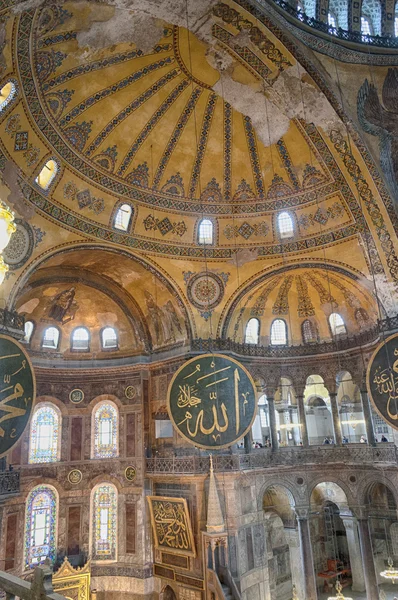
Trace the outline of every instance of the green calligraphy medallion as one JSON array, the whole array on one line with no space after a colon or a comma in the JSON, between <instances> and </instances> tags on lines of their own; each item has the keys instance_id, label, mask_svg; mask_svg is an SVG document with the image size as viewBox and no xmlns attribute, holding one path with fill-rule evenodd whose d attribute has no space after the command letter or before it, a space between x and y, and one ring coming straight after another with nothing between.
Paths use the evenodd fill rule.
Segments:
<instances>
[{"instance_id":1,"label":"green calligraphy medallion","mask_svg":"<svg viewBox=\"0 0 398 600\"><path fill-rule=\"evenodd\" d=\"M17 443L28 424L32 411L36 391L35 378L31 362L24 348L12 338L0 334L0 456L6 454Z\"/></svg>"},{"instance_id":2,"label":"green calligraphy medallion","mask_svg":"<svg viewBox=\"0 0 398 600\"><path fill-rule=\"evenodd\" d=\"M367 389L371 400L376 410L383 419L393 428L398 429L398 334L395 334L382 342L376 349L369 362L367 373Z\"/></svg>"},{"instance_id":3,"label":"green calligraphy medallion","mask_svg":"<svg viewBox=\"0 0 398 600\"><path fill-rule=\"evenodd\" d=\"M175 374L169 386L167 402L169 415L175 429L191 444L206 449L215 449L228 447L240 440L250 429L255 418L257 402L254 382L248 372L238 361L220 354L205 354L187 361Z\"/></svg>"}]
</instances>

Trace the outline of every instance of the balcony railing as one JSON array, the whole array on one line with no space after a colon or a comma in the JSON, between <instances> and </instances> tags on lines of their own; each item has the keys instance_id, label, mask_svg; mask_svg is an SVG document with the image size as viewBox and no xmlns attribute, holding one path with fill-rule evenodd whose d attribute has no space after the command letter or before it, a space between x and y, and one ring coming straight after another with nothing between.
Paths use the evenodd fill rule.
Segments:
<instances>
[{"instance_id":1,"label":"balcony railing","mask_svg":"<svg viewBox=\"0 0 398 600\"><path fill-rule=\"evenodd\" d=\"M0 500L11 495L19 494L20 490L20 471L0 471Z\"/></svg>"},{"instance_id":2,"label":"balcony railing","mask_svg":"<svg viewBox=\"0 0 398 600\"><path fill-rule=\"evenodd\" d=\"M21 315L14 311L10 311L6 309L0 308L0 333L7 334L7 333L13 337L20 339L24 336L24 330L25 318Z\"/></svg>"},{"instance_id":3,"label":"balcony railing","mask_svg":"<svg viewBox=\"0 0 398 600\"><path fill-rule=\"evenodd\" d=\"M258 469L271 467L304 465L332 463L357 464L397 464L397 453L395 445L380 445L373 447L361 444L357 446L352 445L325 447L320 446L307 448L300 447L288 448L283 448L273 453L270 449L260 449L248 454L234 454L213 456L213 462L214 470L219 472ZM209 457L196 455L181 457L159 457L146 459L146 469L148 474L208 474L210 467Z\"/></svg>"},{"instance_id":4,"label":"balcony railing","mask_svg":"<svg viewBox=\"0 0 398 600\"><path fill-rule=\"evenodd\" d=\"M308 26L318 31L335 37L343 41L364 44L371 46L390 48L394 48L398 49L398 38L392 36L364 35L362 32L350 31L330 26L329 24L309 16L284 0L273 0L275 3L291 16ZM266 5L265 0L258 0L259 4Z\"/></svg>"}]
</instances>

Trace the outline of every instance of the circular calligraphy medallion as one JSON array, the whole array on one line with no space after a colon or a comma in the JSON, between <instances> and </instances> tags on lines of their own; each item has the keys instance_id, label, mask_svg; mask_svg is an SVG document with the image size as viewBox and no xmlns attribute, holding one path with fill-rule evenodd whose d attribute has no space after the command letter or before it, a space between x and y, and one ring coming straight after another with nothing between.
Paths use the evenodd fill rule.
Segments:
<instances>
[{"instance_id":1,"label":"circular calligraphy medallion","mask_svg":"<svg viewBox=\"0 0 398 600\"><path fill-rule=\"evenodd\" d=\"M136 471L135 467L131 466L127 466L125 470L125 479L131 482L135 480L136 476Z\"/></svg>"},{"instance_id":2,"label":"circular calligraphy medallion","mask_svg":"<svg viewBox=\"0 0 398 600\"><path fill-rule=\"evenodd\" d=\"M125 388L125 395L127 399L133 399L136 395L136 388L132 385L130 385Z\"/></svg>"},{"instance_id":3,"label":"circular calligraphy medallion","mask_svg":"<svg viewBox=\"0 0 398 600\"><path fill-rule=\"evenodd\" d=\"M78 404L82 402L84 398L84 392L80 389L75 389L70 392L69 397L70 401L75 404Z\"/></svg>"},{"instance_id":4,"label":"circular calligraphy medallion","mask_svg":"<svg viewBox=\"0 0 398 600\"><path fill-rule=\"evenodd\" d=\"M398 429L398 334L394 334L379 344L372 356L369 362L367 370L367 389L371 400L375 409L382 418L393 428Z\"/></svg>"},{"instance_id":5,"label":"circular calligraphy medallion","mask_svg":"<svg viewBox=\"0 0 398 600\"><path fill-rule=\"evenodd\" d=\"M69 483L74 484L79 484L82 480L82 475L81 471L77 469L72 469L68 474L68 479Z\"/></svg>"},{"instance_id":6,"label":"circular calligraphy medallion","mask_svg":"<svg viewBox=\"0 0 398 600\"><path fill-rule=\"evenodd\" d=\"M222 299L224 294L224 283L222 278L217 274L209 272L209 273L202 272L192 276L189 280L187 290L188 297L191 303L197 308L202 310L206 309L210 310L217 306Z\"/></svg>"},{"instance_id":7,"label":"circular calligraphy medallion","mask_svg":"<svg viewBox=\"0 0 398 600\"><path fill-rule=\"evenodd\" d=\"M0 334L0 381L1 385L0 392L0 457L9 452L18 441L28 424L32 412L36 391L35 377L32 364L24 348L12 338Z\"/></svg>"},{"instance_id":8,"label":"circular calligraphy medallion","mask_svg":"<svg viewBox=\"0 0 398 600\"><path fill-rule=\"evenodd\" d=\"M167 407L170 419L177 432L193 445L206 449L215 449L228 447L240 440L250 429L255 419L257 402L254 382L250 374L238 361L220 354L206 354L188 360L175 374L168 388Z\"/></svg>"}]
</instances>

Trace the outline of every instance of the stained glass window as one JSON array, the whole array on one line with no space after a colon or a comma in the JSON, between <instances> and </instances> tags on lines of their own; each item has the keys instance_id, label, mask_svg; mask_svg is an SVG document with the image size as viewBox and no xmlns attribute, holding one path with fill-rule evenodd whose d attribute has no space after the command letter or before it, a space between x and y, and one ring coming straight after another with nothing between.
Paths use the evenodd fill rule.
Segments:
<instances>
[{"instance_id":1,"label":"stained glass window","mask_svg":"<svg viewBox=\"0 0 398 600\"><path fill-rule=\"evenodd\" d=\"M116 560L116 540L117 536L116 532L117 522L117 489L111 484L101 484L94 489L93 497L92 524L92 558L95 560Z\"/></svg>"},{"instance_id":2,"label":"stained glass window","mask_svg":"<svg viewBox=\"0 0 398 600\"><path fill-rule=\"evenodd\" d=\"M47 404L43 405L39 405L35 411L31 423L30 438L29 463L40 463L55 462L59 460L60 446L60 430L61 416L58 409L52 405Z\"/></svg>"},{"instance_id":3,"label":"stained glass window","mask_svg":"<svg viewBox=\"0 0 398 600\"><path fill-rule=\"evenodd\" d=\"M93 458L112 458L118 456L118 412L116 406L111 402L107 401L98 405L93 414L93 429L94 427L93 436L94 443Z\"/></svg>"},{"instance_id":4,"label":"stained glass window","mask_svg":"<svg viewBox=\"0 0 398 600\"><path fill-rule=\"evenodd\" d=\"M31 491L27 500L26 511L25 534L25 568L31 568L44 562L47 557L54 562L56 555L56 540L57 498L57 493L55 489L49 486L38 486Z\"/></svg>"}]
</instances>

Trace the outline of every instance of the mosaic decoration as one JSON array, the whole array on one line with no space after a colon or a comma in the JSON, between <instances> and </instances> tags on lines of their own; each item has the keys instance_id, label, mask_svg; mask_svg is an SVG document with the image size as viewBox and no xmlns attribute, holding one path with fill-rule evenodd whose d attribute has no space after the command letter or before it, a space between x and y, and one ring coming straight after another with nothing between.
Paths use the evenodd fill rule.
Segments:
<instances>
[{"instance_id":1,"label":"mosaic decoration","mask_svg":"<svg viewBox=\"0 0 398 600\"><path fill-rule=\"evenodd\" d=\"M83 190L79 191L75 183L69 182L64 185L63 195L65 200L77 201L80 210L87 208L92 211L96 214L100 214L104 210L105 206L105 201L101 198L96 198L92 196L90 190L87 188Z\"/></svg>"},{"instance_id":2,"label":"mosaic decoration","mask_svg":"<svg viewBox=\"0 0 398 600\"><path fill-rule=\"evenodd\" d=\"M211 93L209 96L203 118L202 126L197 146L197 150L195 162L192 171L189 189L189 196L193 197L194 196L201 168L212 120L218 98L217 94Z\"/></svg>"},{"instance_id":3,"label":"mosaic decoration","mask_svg":"<svg viewBox=\"0 0 398 600\"><path fill-rule=\"evenodd\" d=\"M151 230L159 231L163 236L169 233L172 233L181 237L186 233L187 229L186 225L184 221L176 222L171 222L167 216L161 220L150 213L143 221L144 226L146 231Z\"/></svg>"},{"instance_id":4,"label":"mosaic decoration","mask_svg":"<svg viewBox=\"0 0 398 600\"><path fill-rule=\"evenodd\" d=\"M64 130L64 134L66 138L69 142L76 150L81 151L83 150L86 144L88 137L91 132L93 122L91 121L89 122L83 121L80 123L76 123L72 126L69 127Z\"/></svg>"},{"instance_id":5,"label":"mosaic decoration","mask_svg":"<svg viewBox=\"0 0 398 600\"><path fill-rule=\"evenodd\" d=\"M252 425L257 412L255 385L249 373L238 361L223 355L214 353L201 355L187 361L178 370L169 384L167 400L167 409L174 428L189 444L205 449L218 449L228 447L243 438Z\"/></svg>"},{"instance_id":6,"label":"mosaic decoration","mask_svg":"<svg viewBox=\"0 0 398 600\"><path fill-rule=\"evenodd\" d=\"M68 474L68 480L72 485L76 485L80 483L82 480L82 475L81 471L77 469L72 469Z\"/></svg>"},{"instance_id":7,"label":"mosaic decoration","mask_svg":"<svg viewBox=\"0 0 398 600\"><path fill-rule=\"evenodd\" d=\"M224 199L228 202L231 197L232 173L232 107L228 102L224 102L223 108L224 112Z\"/></svg>"},{"instance_id":8,"label":"mosaic decoration","mask_svg":"<svg viewBox=\"0 0 398 600\"><path fill-rule=\"evenodd\" d=\"M136 386L130 385L125 388L125 397L130 400L136 397L137 391L135 387Z\"/></svg>"},{"instance_id":9,"label":"mosaic decoration","mask_svg":"<svg viewBox=\"0 0 398 600\"><path fill-rule=\"evenodd\" d=\"M52 319L59 323L65 324L73 320L79 307L75 299L76 292L74 287L62 291L49 299L45 312L48 319Z\"/></svg>"},{"instance_id":10,"label":"mosaic decoration","mask_svg":"<svg viewBox=\"0 0 398 600\"><path fill-rule=\"evenodd\" d=\"M154 539L154 547L158 550L167 550L168 552L195 557L196 553L191 523L186 500L183 498L171 498L159 496L148 496L148 500Z\"/></svg>"},{"instance_id":11,"label":"mosaic decoration","mask_svg":"<svg viewBox=\"0 0 398 600\"><path fill-rule=\"evenodd\" d=\"M248 202L246 201L251 200L255 199L255 195L249 184L243 179L242 179L232 199L236 202Z\"/></svg>"},{"instance_id":12,"label":"mosaic decoration","mask_svg":"<svg viewBox=\"0 0 398 600\"><path fill-rule=\"evenodd\" d=\"M200 199L205 202L218 202L222 201L222 195L220 186L214 177L209 183L208 183L204 189L201 194Z\"/></svg>"},{"instance_id":13,"label":"mosaic decoration","mask_svg":"<svg viewBox=\"0 0 398 600\"><path fill-rule=\"evenodd\" d=\"M20 119L20 114L18 113L14 113L8 117L5 127L5 132L13 139L14 139L17 133L21 128Z\"/></svg>"},{"instance_id":14,"label":"mosaic decoration","mask_svg":"<svg viewBox=\"0 0 398 600\"><path fill-rule=\"evenodd\" d=\"M70 391L69 395L69 399L73 404L77 404L81 403L84 399L84 394L83 390L77 388Z\"/></svg>"},{"instance_id":15,"label":"mosaic decoration","mask_svg":"<svg viewBox=\"0 0 398 600\"><path fill-rule=\"evenodd\" d=\"M284 56L257 26L227 4L220 2L213 8L213 14L221 19L228 24L232 25L240 31L244 31L248 33L251 42L277 67L279 71L282 71L291 65L290 61Z\"/></svg>"},{"instance_id":16,"label":"mosaic decoration","mask_svg":"<svg viewBox=\"0 0 398 600\"><path fill-rule=\"evenodd\" d=\"M298 317L307 317L315 315L315 310L308 292L308 286L306 280L302 276L298 275L295 277L298 299Z\"/></svg>"},{"instance_id":17,"label":"mosaic decoration","mask_svg":"<svg viewBox=\"0 0 398 600\"><path fill-rule=\"evenodd\" d=\"M397 402L398 376L398 334L394 334L380 343L374 352L369 362L367 370L367 389L374 408L387 424L398 430L398 407Z\"/></svg>"},{"instance_id":18,"label":"mosaic decoration","mask_svg":"<svg viewBox=\"0 0 398 600\"><path fill-rule=\"evenodd\" d=\"M273 177L272 181L267 193L267 199L277 199L280 197L284 197L292 195L293 191L291 187L284 180L281 176L275 173Z\"/></svg>"},{"instance_id":19,"label":"mosaic decoration","mask_svg":"<svg viewBox=\"0 0 398 600\"><path fill-rule=\"evenodd\" d=\"M18 131L15 135L15 139L14 150L15 152L22 151L26 150L28 146L28 131Z\"/></svg>"},{"instance_id":20,"label":"mosaic decoration","mask_svg":"<svg viewBox=\"0 0 398 600\"><path fill-rule=\"evenodd\" d=\"M269 231L269 227L266 222L254 223L251 225L246 221L239 225L234 225L228 224L224 229L224 235L228 240L236 238L240 236L247 240L253 235L257 236L266 237Z\"/></svg>"},{"instance_id":21,"label":"mosaic decoration","mask_svg":"<svg viewBox=\"0 0 398 600\"><path fill-rule=\"evenodd\" d=\"M94 423L94 447L93 458L114 458L118 456L118 413L116 407L110 403L104 402L95 411L93 415Z\"/></svg>"},{"instance_id":22,"label":"mosaic decoration","mask_svg":"<svg viewBox=\"0 0 398 600\"><path fill-rule=\"evenodd\" d=\"M26 162L28 168L29 167L30 167L34 165L34 164L38 162L40 155L40 149L32 144L30 143L29 143L26 148L27 149L23 152L23 156Z\"/></svg>"},{"instance_id":23,"label":"mosaic decoration","mask_svg":"<svg viewBox=\"0 0 398 600\"><path fill-rule=\"evenodd\" d=\"M24 563L26 570L43 563L47 558L54 563L56 556L56 532L57 510L57 498L55 490L49 486L40 485L32 490L27 498L25 529L25 556Z\"/></svg>"},{"instance_id":24,"label":"mosaic decoration","mask_svg":"<svg viewBox=\"0 0 398 600\"><path fill-rule=\"evenodd\" d=\"M301 228L305 230L312 226L319 225L324 226L328 223L329 219L335 219L340 217L346 213L343 207L339 202L336 202L326 209L322 207L317 208L316 213L304 213L298 218L298 222Z\"/></svg>"},{"instance_id":25,"label":"mosaic decoration","mask_svg":"<svg viewBox=\"0 0 398 600\"><path fill-rule=\"evenodd\" d=\"M163 186L161 190L163 193L167 193L179 196L184 196L185 193L183 181L180 173L178 171L176 174L171 176L164 186Z\"/></svg>"},{"instance_id":26,"label":"mosaic decoration","mask_svg":"<svg viewBox=\"0 0 398 600\"><path fill-rule=\"evenodd\" d=\"M348 305L353 308L360 308L360 303L358 299L353 292L352 292L337 279L328 273L320 272L316 272L316 275L321 277L327 281L328 283L332 284L340 290L341 290Z\"/></svg>"},{"instance_id":27,"label":"mosaic decoration","mask_svg":"<svg viewBox=\"0 0 398 600\"><path fill-rule=\"evenodd\" d=\"M31 256L36 243L35 238L35 234L31 226L25 221L21 219L15 219L16 230L3 252L4 260L11 270L16 270L20 268L28 261Z\"/></svg>"},{"instance_id":28,"label":"mosaic decoration","mask_svg":"<svg viewBox=\"0 0 398 600\"><path fill-rule=\"evenodd\" d=\"M117 492L115 487L110 484L102 484L96 488L93 495L92 528L92 560L116 560L117 524Z\"/></svg>"},{"instance_id":29,"label":"mosaic decoration","mask_svg":"<svg viewBox=\"0 0 398 600\"><path fill-rule=\"evenodd\" d=\"M44 231L40 228L32 224L31 227L33 229L34 235L34 248L35 248L42 242L45 235L46 235L46 231Z\"/></svg>"},{"instance_id":30,"label":"mosaic decoration","mask_svg":"<svg viewBox=\"0 0 398 600\"><path fill-rule=\"evenodd\" d=\"M326 304L328 303L336 307L338 306L337 302L331 294L315 276L311 273L307 273L305 276L312 286L315 288L319 295L321 304Z\"/></svg>"},{"instance_id":31,"label":"mosaic decoration","mask_svg":"<svg viewBox=\"0 0 398 600\"><path fill-rule=\"evenodd\" d=\"M125 470L125 479L130 482L133 482L136 478L136 468L132 466L128 466Z\"/></svg>"},{"instance_id":32,"label":"mosaic decoration","mask_svg":"<svg viewBox=\"0 0 398 600\"><path fill-rule=\"evenodd\" d=\"M112 173L114 170L118 153L116 145L108 148L103 152L93 157L93 161L101 167L106 170Z\"/></svg>"},{"instance_id":33,"label":"mosaic decoration","mask_svg":"<svg viewBox=\"0 0 398 600\"><path fill-rule=\"evenodd\" d=\"M138 185L145 188L149 186L149 171L148 166L146 160L144 163L140 164L134 169L126 176L126 181L135 185Z\"/></svg>"},{"instance_id":34,"label":"mosaic decoration","mask_svg":"<svg viewBox=\"0 0 398 600\"><path fill-rule=\"evenodd\" d=\"M264 315L264 311L266 303L270 294L279 284L281 277L278 277L265 287L261 293L257 298L253 306L250 311L250 317L260 317Z\"/></svg>"},{"instance_id":35,"label":"mosaic decoration","mask_svg":"<svg viewBox=\"0 0 398 600\"><path fill-rule=\"evenodd\" d=\"M0 335L0 380L3 384L0 393L0 457L9 452L20 439L28 424L36 394L36 386L33 368L29 357L22 345L17 342L12 338L5 335Z\"/></svg>"},{"instance_id":36,"label":"mosaic decoration","mask_svg":"<svg viewBox=\"0 0 398 600\"><path fill-rule=\"evenodd\" d=\"M205 312L201 312L201 316L207 320L211 315L213 310L221 301L224 295L225 287L229 277L229 273L222 273L218 274L211 272L202 272L195 274L191 272L183 272L184 281L187 286L187 293L189 301L199 310Z\"/></svg>"},{"instance_id":37,"label":"mosaic decoration","mask_svg":"<svg viewBox=\"0 0 398 600\"><path fill-rule=\"evenodd\" d=\"M47 93L45 97L49 109L55 119L59 120L64 111L71 100L74 93L74 90L63 89L65 90Z\"/></svg>"},{"instance_id":38,"label":"mosaic decoration","mask_svg":"<svg viewBox=\"0 0 398 600\"><path fill-rule=\"evenodd\" d=\"M253 126L250 117L244 115L243 119L249 153L256 187L257 196L262 199L265 197L264 186L258 153L257 144Z\"/></svg>"},{"instance_id":39,"label":"mosaic decoration","mask_svg":"<svg viewBox=\"0 0 398 600\"><path fill-rule=\"evenodd\" d=\"M234 327L233 336L233 340L235 341L239 331L239 328L242 327L242 339L243 337L243 330L242 319L246 309L249 303L253 298L253 294L249 294L246 299L244 303L240 306L237 319L235 324Z\"/></svg>"},{"instance_id":40,"label":"mosaic decoration","mask_svg":"<svg viewBox=\"0 0 398 600\"><path fill-rule=\"evenodd\" d=\"M291 158L283 139L277 141L277 145L278 152L282 160L283 165L295 190L300 190L300 185L298 179L295 173Z\"/></svg>"},{"instance_id":41,"label":"mosaic decoration","mask_svg":"<svg viewBox=\"0 0 398 600\"><path fill-rule=\"evenodd\" d=\"M33 464L38 463L44 463L57 462L59 458L60 428L60 417L56 409L47 404L43 406L38 406L33 415L30 431L29 463Z\"/></svg>"},{"instance_id":42,"label":"mosaic decoration","mask_svg":"<svg viewBox=\"0 0 398 600\"><path fill-rule=\"evenodd\" d=\"M63 61L66 57L65 53L51 49L49 52L40 51L36 53L36 70L38 78L42 82L46 80L51 74L55 73L56 69L61 66Z\"/></svg>"},{"instance_id":43,"label":"mosaic decoration","mask_svg":"<svg viewBox=\"0 0 398 600\"><path fill-rule=\"evenodd\" d=\"M293 275L288 275L282 282L279 289L278 295L272 309L272 313L276 315L285 315L289 313L288 295L294 278Z\"/></svg>"},{"instance_id":44,"label":"mosaic decoration","mask_svg":"<svg viewBox=\"0 0 398 600\"><path fill-rule=\"evenodd\" d=\"M303 178L302 187L305 189L314 186L318 186L327 183L327 179L323 173L322 173L312 165L306 164L303 174Z\"/></svg>"}]
</instances>

